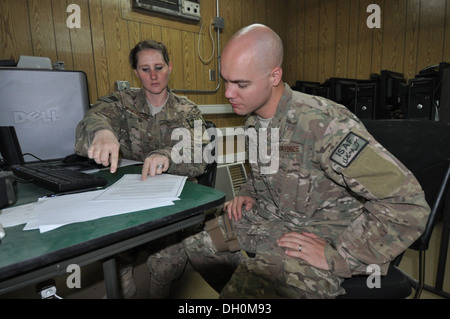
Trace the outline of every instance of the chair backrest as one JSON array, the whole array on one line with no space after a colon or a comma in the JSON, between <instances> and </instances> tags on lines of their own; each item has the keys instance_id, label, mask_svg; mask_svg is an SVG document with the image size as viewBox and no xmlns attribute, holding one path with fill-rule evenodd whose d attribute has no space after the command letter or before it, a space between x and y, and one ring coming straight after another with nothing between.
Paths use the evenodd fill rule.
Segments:
<instances>
[{"instance_id":1,"label":"chair backrest","mask_svg":"<svg viewBox=\"0 0 450 319\"><path fill-rule=\"evenodd\" d=\"M415 176L423 188L427 202L432 210L423 235L409 247L416 250L422 250L427 249L435 223L443 213L444 203L450 180L450 123L421 120L373 120L369 121L364 121L365 126L374 137L381 144L407 167Z\"/></svg>"},{"instance_id":2,"label":"chair backrest","mask_svg":"<svg viewBox=\"0 0 450 319\"><path fill-rule=\"evenodd\" d=\"M217 161L215 160L211 163L207 164L204 173L199 176L196 177L199 184L200 184L214 188L215 186L216 177L217 169ZM213 134L211 134L210 138L210 142L211 142L215 141L217 134L215 131L216 127L214 123L210 121L205 121L205 125L206 129L213 129ZM215 153L216 149L215 148L211 151L211 155L215 156L216 154Z\"/></svg>"}]
</instances>

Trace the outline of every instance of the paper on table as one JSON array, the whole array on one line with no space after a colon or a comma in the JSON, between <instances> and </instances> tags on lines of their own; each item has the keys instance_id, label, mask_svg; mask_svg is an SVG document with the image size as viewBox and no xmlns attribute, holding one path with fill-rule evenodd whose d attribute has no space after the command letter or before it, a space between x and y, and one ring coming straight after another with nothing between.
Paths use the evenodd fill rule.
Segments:
<instances>
[{"instance_id":1,"label":"paper on table","mask_svg":"<svg viewBox=\"0 0 450 319\"><path fill-rule=\"evenodd\" d=\"M92 200L101 194L104 190L95 191L62 196L50 198L43 198L38 201L35 206L35 210L38 216L40 233L45 232L69 224L79 222L83 222L111 216L164 206L173 205L172 200L162 199L151 199L136 201L132 200L128 201L100 201Z\"/></svg>"},{"instance_id":2,"label":"paper on table","mask_svg":"<svg viewBox=\"0 0 450 319\"><path fill-rule=\"evenodd\" d=\"M149 177L146 181L141 181L141 174L126 174L113 185L104 190L102 194L94 199L97 201L138 200L146 200L150 198L167 198L174 199L178 197L183 189L187 176L182 176L167 174L157 175L153 177Z\"/></svg>"},{"instance_id":3,"label":"paper on table","mask_svg":"<svg viewBox=\"0 0 450 319\"><path fill-rule=\"evenodd\" d=\"M20 205L2 209L0 212L0 223L5 227L10 227L18 225L27 223L30 218L33 216L34 206L35 202L30 204Z\"/></svg>"}]
</instances>

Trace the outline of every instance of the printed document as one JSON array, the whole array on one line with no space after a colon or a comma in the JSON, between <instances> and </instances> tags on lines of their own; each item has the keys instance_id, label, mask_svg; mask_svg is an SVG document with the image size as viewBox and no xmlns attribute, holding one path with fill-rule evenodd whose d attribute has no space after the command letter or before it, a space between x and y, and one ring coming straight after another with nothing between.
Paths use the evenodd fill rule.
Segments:
<instances>
[{"instance_id":1,"label":"printed document","mask_svg":"<svg viewBox=\"0 0 450 319\"><path fill-rule=\"evenodd\" d=\"M106 189L52 197L40 198L37 202L9 208L0 214L0 220L5 228L24 223L28 223L23 230L39 229L41 233L52 230L71 223L84 222L101 218L166 206L174 205L173 201L178 200L184 186L187 177L165 174L150 177L145 181L141 181L141 174L126 174L118 181Z\"/></svg>"},{"instance_id":2,"label":"printed document","mask_svg":"<svg viewBox=\"0 0 450 319\"><path fill-rule=\"evenodd\" d=\"M180 194L184 186L187 177L168 174L157 175L153 177L149 177L146 181L141 181L141 174L128 174L125 175L113 185L109 187L99 196L94 200L142 200L140 199L146 200L150 198L154 199L157 198L165 198L176 199Z\"/></svg>"}]
</instances>

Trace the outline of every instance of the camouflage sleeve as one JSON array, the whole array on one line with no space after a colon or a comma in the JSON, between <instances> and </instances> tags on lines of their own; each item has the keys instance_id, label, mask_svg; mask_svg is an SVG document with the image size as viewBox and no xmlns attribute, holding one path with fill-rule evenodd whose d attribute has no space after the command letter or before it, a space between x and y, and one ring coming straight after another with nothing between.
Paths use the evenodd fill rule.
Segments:
<instances>
[{"instance_id":1,"label":"camouflage sleeve","mask_svg":"<svg viewBox=\"0 0 450 319\"><path fill-rule=\"evenodd\" d=\"M320 155L320 162L323 167L327 167L326 174L336 182L360 197L365 206L365 212L350 223L337 239L327 245L326 250L327 261L333 273L342 277L348 277L354 274L366 273L368 264L379 264L383 274L387 269L389 263L412 244L422 233L427 222L430 210L420 185L411 172L388 152L361 126L357 125L349 130L347 123L331 125L324 136L323 143L316 144L316 150Z\"/></svg>"},{"instance_id":2,"label":"camouflage sleeve","mask_svg":"<svg viewBox=\"0 0 450 319\"><path fill-rule=\"evenodd\" d=\"M147 157L154 153L165 155L169 160L169 168L167 172L171 174L184 175L190 177L195 177L203 174L208 163L207 160L203 155L203 150L209 141L204 133L206 129L204 121L201 112L196 105L190 106L183 120L183 127L170 127L166 134L171 140L170 145L160 149L155 150L149 153ZM184 143L186 137L183 137L181 141L171 138L175 130L181 128L189 132L190 139L189 137L190 144L188 145ZM180 153L191 155L186 157Z\"/></svg>"},{"instance_id":3,"label":"camouflage sleeve","mask_svg":"<svg viewBox=\"0 0 450 319\"><path fill-rule=\"evenodd\" d=\"M247 180L241 187L236 196L245 196L250 197L256 200L258 199L255 188L255 185L263 185L263 184L258 165L249 160L250 164L250 169L249 173L250 177ZM247 134L246 141L246 149L248 155L249 153L250 145L257 145L257 136L251 134ZM246 120L245 129L247 133L251 132L254 127L256 123L254 117L250 116Z\"/></svg>"},{"instance_id":4,"label":"camouflage sleeve","mask_svg":"<svg viewBox=\"0 0 450 319\"><path fill-rule=\"evenodd\" d=\"M105 129L113 131L117 138L120 125L121 114L120 110L121 102L117 95L112 94L108 96L101 97L91 109L89 109L85 116L78 124L76 130L76 137L75 152L80 155L87 156L87 151L91 144L95 134L99 130Z\"/></svg>"}]
</instances>

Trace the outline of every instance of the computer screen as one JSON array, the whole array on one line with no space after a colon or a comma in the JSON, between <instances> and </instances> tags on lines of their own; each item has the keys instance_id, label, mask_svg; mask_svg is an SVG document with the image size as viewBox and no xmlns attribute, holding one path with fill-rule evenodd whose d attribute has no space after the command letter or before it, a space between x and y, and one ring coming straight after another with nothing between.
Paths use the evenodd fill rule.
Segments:
<instances>
[{"instance_id":1,"label":"computer screen","mask_svg":"<svg viewBox=\"0 0 450 319\"><path fill-rule=\"evenodd\" d=\"M60 159L74 153L75 137L76 126L89 108L89 101L86 74L79 71L64 71L33 69L0 68L0 126L14 126L23 154L33 154L24 156L25 162L37 161L37 158L45 160Z\"/></svg>"}]
</instances>

